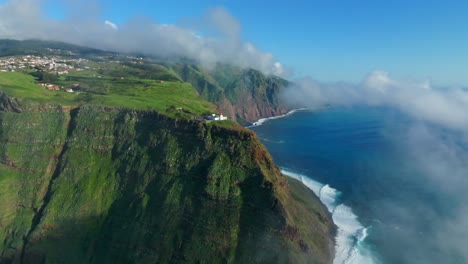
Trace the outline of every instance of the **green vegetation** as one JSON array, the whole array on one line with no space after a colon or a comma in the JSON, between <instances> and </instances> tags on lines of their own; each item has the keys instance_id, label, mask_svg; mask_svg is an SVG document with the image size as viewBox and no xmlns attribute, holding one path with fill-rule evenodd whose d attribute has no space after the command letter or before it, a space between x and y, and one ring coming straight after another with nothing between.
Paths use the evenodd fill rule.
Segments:
<instances>
[{"instance_id":1,"label":"green vegetation","mask_svg":"<svg viewBox=\"0 0 468 264\"><path fill-rule=\"evenodd\" d=\"M225 128L236 129L241 129L237 123L231 120L222 120L224 121L220 121L210 122L209 125L212 126L217 126Z\"/></svg>"},{"instance_id":2,"label":"green vegetation","mask_svg":"<svg viewBox=\"0 0 468 264\"><path fill-rule=\"evenodd\" d=\"M146 94L146 88L162 84L176 87L179 82L190 83L202 98L216 105L218 109L244 126L261 118L284 114L291 109L280 100L281 91L290 84L286 80L273 76L268 76L258 71L251 69L242 69L227 65L220 65L208 70L201 67L194 62L181 59L177 60L164 60L148 57L138 57L101 51L57 42L23 41L0 40L0 56L8 56L32 54L38 56L47 56L58 61L65 60L73 60L66 63L81 71L72 70L67 74L58 76L50 73L48 68L35 66L31 69L23 70L36 76L38 81L51 82L66 87L74 83L80 84L78 91L90 93L94 95L119 95L128 96L134 94L133 87L139 88L140 92L134 95L145 97L152 97L153 93ZM129 107L155 108L161 111L168 107L159 103L149 104L140 98L123 98L116 96L115 100L108 98L95 98L86 102L90 104L101 105L109 104L113 106L129 100ZM197 114L203 108L197 100L185 101L187 105L199 104L192 109L185 109ZM167 105L173 105L177 108L183 107L184 101L179 99ZM205 107L205 111L212 112L214 107Z\"/></svg>"},{"instance_id":3,"label":"green vegetation","mask_svg":"<svg viewBox=\"0 0 468 264\"><path fill-rule=\"evenodd\" d=\"M205 99L218 105L221 111L233 118L242 125L246 125L264 117L269 117L286 113L290 110L288 106L281 102L280 97L281 92L285 87L289 85L289 81L273 76L268 76L258 71L251 69L243 70L235 67L224 65L217 65L213 70L204 70L194 65L180 64L176 64L171 67L179 74L181 79L192 84Z\"/></svg>"},{"instance_id":4,"label":"green vegetation","mask_svg":"<svg viewBox=\"0 0 468 264\"><path fill-rule=\"evenodd\" d=\"M75 95L67 93L60 93L47 90L47 89L36 84L36 82L32 76L23 73L17 72L12 72L6 73L0 72L0 90L4 92L13 97L25 99L29 101L34 101L40 103L52 103L68 105L72 105L75 98Z\"/></svg>"},{"instance_id":5,"label":"green vegetation","mask_svg":"<svg viewBox=\"0 0 468 264\"><path fill-rule=\"evenodd\" d=\"M0 90L4 91L7 95L30 101L41 103L49 103L70 106L76 106L80 104L86 104L90 105L120 107L132 109L151 109L176 116L184 116L183 114L171 113L167 111L170 107L180 108L184 109L193 115L200 115L207 112L214 111L215 106L207 102L200 97L195 89L188 83L174 82L166 82L162 83L153 80L133 78L121 79L116 79L105 77L98 78L90 76L84 76L81 72L81 76L67 76L69 80L57 80L55 84L65 87L71 87L76 81L80 81L80 87L88 87L89 91L84 91L80 94L74 93L68 93L63 89L60 91L50 91L46 88L38 85L32 76L18 72L11 72L7 73L0 73Z\"/></svg>"},{"instance_id":6,"label":"green vegetation","mask_svg":"<svg viewBox=\"0 0 468 264\"><path fill-rule=\"evenodd\" d=\"M58 79L56 74L54 74L42 71L36 71L30 74L35 77L37 81L45 83L52 83L57 81L57 79Z\"/></svg>"},{"instance_id":7,"label":"green vegetation","mask_svg":"<svg viewBox=\"0 0 468 264\"><path fill-rule=\"evenodd\" d=\"M63 75L57 75L58 70L51 70L47 67L27 67L17 72L0 72L0 89L10 96L40 103L50 103L76 107L82 104L101 106L121 107L132 109L152 109L179 118L193 118L208 112L214 112L216 108L213 104L206 102L190 84L182 82L173 70L162 65L156 64L151 60L116 54L55 42L0 40L0 56L9 56L14 59L14 55L22 55L33 54L37 56L48 56L55 61L74 59L73 65L74 69ZM38 86L38 82L62 87L60 91L50 91L45 87ZM65 88L72 88L76 93L66 93ZM179 112L166 110L173 108L183 110ZM17 59L17 64L21 63L22 59Z\"/></svg>"},{"instance_id":8,"label":"green vegetation","mask_svg":"<svg viewBox=\"0 0 468 264\"><path fill-rule=\"evenodd\" d=\"M145 65L142 59L89 50L88 57L94 59L77 66L82 70L54 76L53 85L74 88L78 93L51 91L40 85L30 73L37 73L35 69L26 68L21 72L0 72L0 209L0 263L255 263L328 263L332 260L334 226L327 211L313 194L297 182L286 180L254 133L232 121L200 122L199 118L215 110L215 106L205 101L191 84L180 81L180 75L168 65ZM47 52L71 55L58 43L62 50ZM228 82L227 72L218 79ZM74 47L75 53L84 48Z\"/></svg>"},{"instance_id":9,"label":"green vegetation","mask_svg":"<svg viewBox=\"0 0 468 264\"><path fill-rule=\"evenodd\" d=\"M291 195L286 179L281 175L263 146L251 131L242 128L232 129L230 122L219 122L222 126L173 119L155 112L83 106L68 112L58 106L42 112L0 112L1 164L0 223L2 227L0 234L0 260L5 261L58 263L65 260L69 263L133 263L201 262L206 263L283 262L325 263L331 259L330 238L333 227L329 216L313 194L304 190L296 195Z\"/></svg>"}]
</instances>

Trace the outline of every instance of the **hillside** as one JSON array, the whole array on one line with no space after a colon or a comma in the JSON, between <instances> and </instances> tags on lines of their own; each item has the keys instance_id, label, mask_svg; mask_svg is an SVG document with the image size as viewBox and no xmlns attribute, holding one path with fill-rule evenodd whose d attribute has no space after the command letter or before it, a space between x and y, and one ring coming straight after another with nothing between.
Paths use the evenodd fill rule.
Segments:
<instances>
[{"instance_id":1,"label":"hillside","mask_svg":"<svg viewBox=\"0 0 468 264\"><path fill-rule=\"evenodd\" d=\"M204 98L211 102L215 103L226 115L244 125L249 124L261 118L270 117L280 115L287 113L290 109L285 103L280 100L280 93L290 82L275 76L267 76L260 72L253 69L248 69L244 70L229 66L223 65L219 65L213 69L209 70L205 70L195 65L187 64L179 64L173 67L179 74L183 80L192 84Z\"/></svg>"},{"instance_id":2,"label":"hillside","mask_svg":"<svg viewBox=\"0 0 468 264\"><path fill-rule=\"evenodd\" d=\"M202 98L216 105L218 112L222 112L227 116L243 125L249 124L261 118L284 114L291 109L280 98L280 92L289 85L288 81L275 76L268 76L253 69L242 69L227 65L217 65L211 69L206 69L189 60L177 59L163 59L145 56L127 55L101 51L58 42L27 41L0 40L0 56L12 56L25 55L46 56L57 61L62 61L82 71L71 71L65 75L59 76L57 84L64 86L80 82L82 90L96 94L115 94L115 91L110 91L110 87L142 86L141 80L158 83L165 82L182 82L191 84ZM36 67L28 70L33 71L38 70L42 71L46 69Z\"/></svg>"},{"instance_id":3,"label":"hillside","mask_svg":"<svg viewBox=\"0 0 468 264\"><path fill-rule=\"evenodd\" d=\"M48 80L60 89L50 90L38 84L38 78L50 78L48 68L33 68L14 57L16 71L0 72L0 209L0 263L167 263L171 262L210 263L330 263L333 257L334 225L326 209L314 194L299 183L285 178L273 162L272 158L253 132L232 121L207 122L201 117L217 109L214 105L205 101L191 84L178 81L178 74L169 67L151 64L151 70L139 58L113 54L113 61L60 56L60 61L76 63L70 72ZM61 88L70 85L77 89L72 94Z\"/></svg>"}]
</instances>

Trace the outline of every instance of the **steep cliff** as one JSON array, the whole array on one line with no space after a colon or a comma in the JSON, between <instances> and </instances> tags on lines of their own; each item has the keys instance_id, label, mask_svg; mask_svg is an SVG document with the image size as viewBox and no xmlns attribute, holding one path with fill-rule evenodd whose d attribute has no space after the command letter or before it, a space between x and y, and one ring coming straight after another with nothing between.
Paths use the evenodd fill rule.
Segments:
<instances>
[{"instance_id":1,"label":"steep cliff","mask_svg":"<svg viewBox=\"0 0 468 264\"><path fill-rule=\"evenodd\" d=\"M0 211L0 263L165 263L169 262L212 263L253 262L276 263L330 263L333 255L333 223L327 211L313 194L297 182L287 180L280 172L264 147L252 132L236 125L227 129L220 125L171 118L153 111L140 111L127 109L85 106L73 108L44 104L30 104L2 95L0 99Z\"/></svg>"},{"instance_id":2,"label":"steep cliff","mask_svg":"<svg viewBox=\"0 0 468 264\"><path fill-rule=\"evenodd\" d=\"M186 64L180 64L173 68L179 73L181 79L192 84L205 99L216 104L224 114L244 125L251 123L261 118L269 117L287 113L291 109L280 99L280 93L290 82L275 76L268 76L256 70L252 69L243 70L231 66L219 65L215 68L210 70L205 70L194 65Z\"/></svg>"}]
</instances>

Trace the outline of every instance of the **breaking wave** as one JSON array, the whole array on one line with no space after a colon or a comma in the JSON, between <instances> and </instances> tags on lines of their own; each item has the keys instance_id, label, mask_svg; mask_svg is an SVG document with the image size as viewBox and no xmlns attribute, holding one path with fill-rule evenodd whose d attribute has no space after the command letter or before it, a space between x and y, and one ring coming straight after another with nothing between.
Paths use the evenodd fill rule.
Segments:
<instances>
[{"instance_id":1,"label":"breaking wave","mask_svg":"<svg viewBox=\"0 0 468 264\"><path fill-rule=\"evenodd\" d=\"M368 232L371 227L365 227L360 223L350 207L343 204L339 203L339 197L342 193L326 184L323 184L317 181L315 181L304 175L299 174L287 169L283 168L282 173L301 182L316 194L332 215L333 221L338 226L337 234L335 238L335 255L334 264L340 264L344 263L349 264L361 264L374 263L378 262L365 246L365 241L368 235Z\"/></svg>"},{"instance_id":2,"label":"breaking wave","mask_svg":"<svg viewBox=\"0 0 468 264\"><path fill-rule=\"evenodd\" d=\"M260 126L265 122L269 120L271 120L285 117L290 115L298 111L310 110L310 108L298 108L300 109L296 109L292 110L285 114L277 116L270 117L268 118L264 118L260 119L252 124L251 126L247 126L246 128L250 128L258 126Z\"/></svg>"}]
</instances>

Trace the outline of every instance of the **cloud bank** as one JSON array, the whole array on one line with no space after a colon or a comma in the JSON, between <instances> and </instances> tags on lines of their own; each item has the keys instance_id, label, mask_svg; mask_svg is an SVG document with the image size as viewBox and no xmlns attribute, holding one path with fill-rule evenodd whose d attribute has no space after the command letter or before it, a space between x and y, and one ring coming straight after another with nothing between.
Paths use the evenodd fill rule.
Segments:
<instances>
[{"instance_id":1,"label":"cloud bank","mask_svg":"<svg viewBox=\"0 0 468 264\"><path fill-rule=\"evenodd\" d=\"M217 63L229 63L241 67L251 67L270 74L281 75L284 71L282 65L276 61L272 54L257 49L252 43L243 41L241 37L241 28L239 23L226 9L219 7L208 10L204 17L199 19L198 30L193 30L194 26L186 27L175 25L159 24L149 19L139 18L119 26L110 21L100 21L96 19L96 6L91 4L90 11L82 10L81 14L95 14L88 17L81 17L74 15L61 21L53 20L45 17L41 9L41 0L11 0L0 5L0 38L19 39L36 39L60 41L111 51L124 52L135 52L165 57L183 57L193 59L208 67L212 67ZM214 31L213 37L200 35L200 32Z\"/></svg>"},{"instance_id":2,"label":"cloud bank","mask_svg":"<svg viewBox=\"0 0 468 264\"><path fill-rule=\"evenodd\" d=\"M391 196L383 195L370 203L376 215L381 220L378 231L385 230L385 238L379 242L380 248L391 263L467 263L468 227L468 194L466 190L468 183L468 91L461 88L434 88L429 81L400 80L393 78L388 72L376 71L369 73L359 84L341 83L321 83L309 78L298 80L295 84L284 91L283 96L293 107L318 107L329 104L333 106L346 107L362 106L373 107L384 107L398 110L404 115L384 116L388 125L381 128L383 133L399 151L401 160L395 165L403 169L392 172L387 175L377 175L385 184L382 188L396 192Z\"/></svg>"},{"instance_id":3,"label":"cloud bank","mask_svg":"<svg viewBox=\"0 0 468 264\"><path fill-rule=\"evenodd\" d=\"M400 160L394 165L402 169L376 176L382 183L386 192L370 203L380 221L379 230L385 230L385 237L380 243L385 256L391 257L390 263L468 263L468 254L466 248L468 241L468 209L466 188L468 184L468 91L461 88L434 88L428 80L416 81L393 78L387 71L375 71L368 74L359 84L341 83L320 83L310 78L306 78L296 81L294 85L283 91L283 96L293 107L318 107L329 104L340 107L383 107L398 110L399 114L383 115L386 126L382 127L381 133L390 140L392 146L398 150ZM388 192L395 192L387 197Z\"/></svg>"},{"instance_id":4,"label":"cloud bank","mask_svg":"<svg viewBox=\"0 0 468 264\"><path fill-rule=\"evenodd\" d=\"M374 71L364 78L362 82L358 84L339 83L327 84L320 83L312 79L308 78L297 81L296 84L286 90L283 95L286 101L293 106L310 107L314 107L328 104L336 106L353 106L357 105L380 106L396 108L416 119L441 125L449 128L456 129L468 130L468 91L458 88L437 89L432 87L430 81L397 80L391 77L389 73L382 71Z\"/></svg>"},{"instance_id":5,"label":"cloud bank","mask_svg":"<svg viewBox=\"0 0 468 264\"><path fill-rule=\"evenodd\" d=\"M401 125L400 129L386 136L392 140L392 145L399 149L399 162L395 164L400 168L399 173L392 173L385 176L388 189L395 193L389 197L384 194L372 203L382 215L380 219L384 224L383 228L387 228L387 235L382 242L390 252L386 253L394 256L391 263L468 263L468 254L466 247L468 240L468 205L464 202L468 199L467 186L468 154L467 150L468 142L467 132L454 131L440 126L412 120Z\"/></svg>"}]
</instances>

